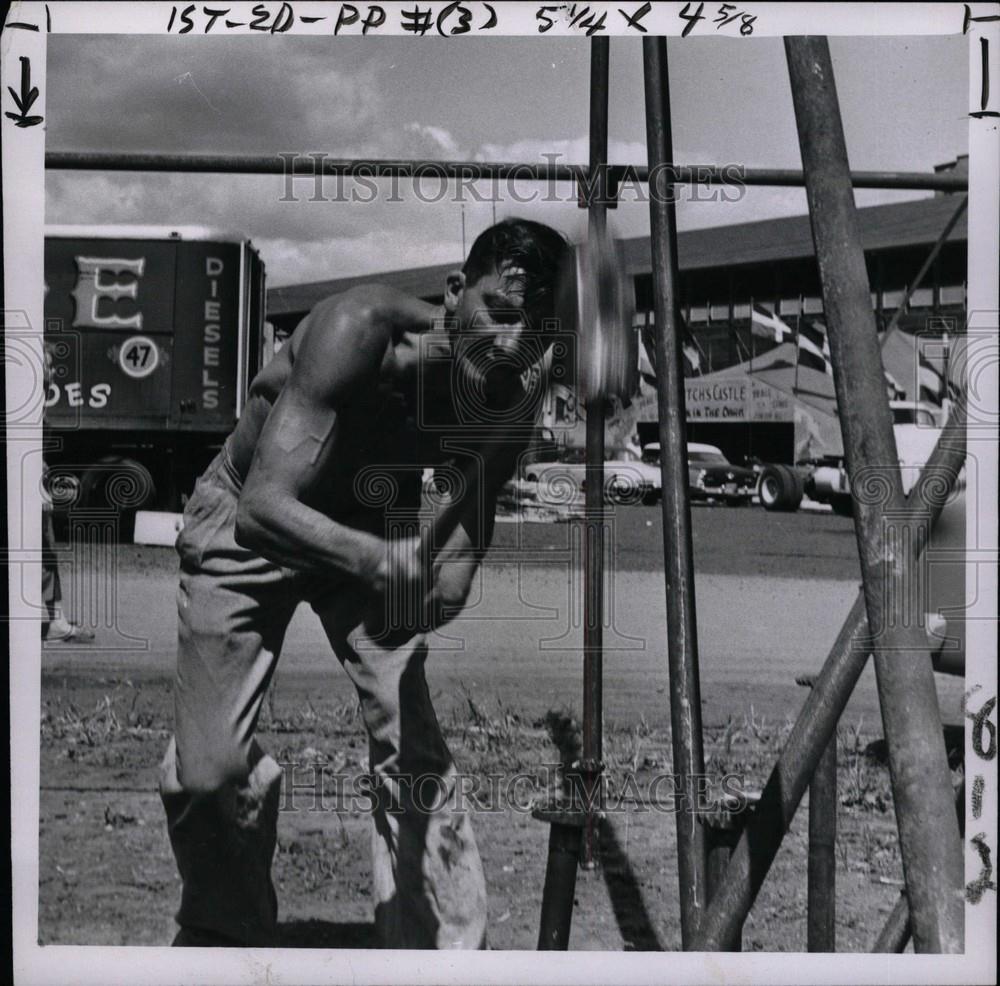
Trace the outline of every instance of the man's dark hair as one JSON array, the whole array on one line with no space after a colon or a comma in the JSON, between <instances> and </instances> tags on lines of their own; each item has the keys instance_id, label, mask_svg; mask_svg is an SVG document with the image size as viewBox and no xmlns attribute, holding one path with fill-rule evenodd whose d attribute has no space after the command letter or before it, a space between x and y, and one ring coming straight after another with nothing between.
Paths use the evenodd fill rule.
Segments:
<instances>
[{"instance_id":1,"label":"man's dark hair","mask_svg":"<svg viewBox=\"0 0 1000 986\"><path fill-rule=\"evenodd\" d=\"M525 270L525 306L533 309L550 307L555 304L558 280L570 255L571 249L566 239L557 231L541 223L517 218L507 218L487 229L476 238L462 269L469 285L475 284L482 276L513 266Z\"/></svg>"}]
</instances>

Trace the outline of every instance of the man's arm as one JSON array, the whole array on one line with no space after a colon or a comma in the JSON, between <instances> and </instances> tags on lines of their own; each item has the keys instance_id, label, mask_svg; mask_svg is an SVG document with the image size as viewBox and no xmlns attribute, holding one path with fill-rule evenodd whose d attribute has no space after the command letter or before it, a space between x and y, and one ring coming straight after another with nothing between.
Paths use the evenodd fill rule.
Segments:
<instances>
[{"instance_id":1,"label":"man's arm","mask_svg":"<svg viewBox=\"0 0 1000 986\"><path fill-rule=\"evenodd\" d=\"M520 447L505 443L492 448L487 446L471 470L473 482L467 482L458 524L441 543L433 545L432 586L425 600L431 623L438 627L456 616L466 602L477 571L491 544L495 525L496 501L501 488L513 470ZM451 504L438 509L438 513L451 509Z\"/></svg>"},{"instance_id":2,"label":"man's arm","mask_svg":"<svg viewBox=\"0 0 1000 986\"><path fill-rule=\"evenodd\" d=\"M380 365L391 339L392 314L381 309L378 294L357 292L342 297L314 313L299 344L290 374L261 432L239 502L236 523L236 541L276 563L302 570L327 574L334 572L357 577L377 591L384 576L385 546L381 538L338 523L305 503L333 466L331 457L338 426L338 413L345 402L377 384Z\"/></svg>"}]
</instances>

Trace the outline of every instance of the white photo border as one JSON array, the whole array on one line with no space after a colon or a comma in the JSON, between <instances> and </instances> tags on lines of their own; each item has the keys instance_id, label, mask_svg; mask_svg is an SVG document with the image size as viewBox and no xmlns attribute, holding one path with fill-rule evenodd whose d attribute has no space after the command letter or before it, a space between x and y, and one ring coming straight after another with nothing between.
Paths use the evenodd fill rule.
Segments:
<instances>
[{"instance_id":1,"label":"white photo border","mask_svg":"<svg viewBox=\"0 0 1000 986\"><path fill-rule=\"evenodd\" d=\"M19 126L5 114L2 120L4 284L7 455L14 971L17 983L130 984L143 983L525 983L698 983L985 982L995 978L996 890L986 892L978 904L966 903L966 953L962 956L744 953L675 953L393 952L305 949L176 949L152 947L38 946L40 655L38 632L41 456L24 454L41 446L40 374L43 324L44 126ZM740 8L756 15L754 37L794 34L863 35L960 35L965 31L969 45L969 235L968 308L970 324L995 346L998 330L998 257L1000 253L1000 118L983 114L982 39L988 44L995 71L1000 50L1000 21L976 21L1000 13L997 4L909 3L744 3ZM997 693L996 497L998 486L996 418L999 369L994 356L978 367L978 389L992 427L969 428L969 454L977 458L978 489L970 492L970 518L978 512L979 544L992 552L992 563L966 566L969 596L966 751L967 777L984 776L982 811L976 818L967 802L966 880L980 878L984 866L973 840L979 836L997 863L997 759L984 760L973 747L971 716ZM8 88L19 90L23 58L30 61L31 83L40 93L30 112L46 117L46 34L157 34L176 33L185 3L15 3L2 36L2 95L8 110ZM195 4L191 37L250 34L256 6L278 17L282 3ZM492 6L498 20L489 35L539 35L538 9L559 4L467 1L477 18ZM344 3L287 3L295 18L284 33L331 36ZM606 35L642 36L626 22L644 3L590 1L594 14L606 13ZM643 21L650 34L681 35L683 3L654 3ZM446 2L384 2L386 25L368 36L403 35L401 11L419 6L440 14ZM582 37L562 7L548 12L547 37ZM226 7L242 26L205 29L205 7ZM986 111L1000 110L1000 74L997 70ZM337 32L360 34L359 23Z\"/></svg>"}]
</instances>

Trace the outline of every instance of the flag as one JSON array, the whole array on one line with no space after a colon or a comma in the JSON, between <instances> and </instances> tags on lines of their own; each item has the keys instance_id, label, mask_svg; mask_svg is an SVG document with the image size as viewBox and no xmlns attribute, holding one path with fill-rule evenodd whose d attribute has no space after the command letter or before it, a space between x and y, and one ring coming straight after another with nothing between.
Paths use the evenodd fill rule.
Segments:
<instances>
[{"instance_id":1,"label":"flag","mask_svg":"<svg viewBox=\"0 0 1000 986\"><path fill-rule=\"evenodd\" d=\"M949 339L947 343L946 360L944 365L948 398L953 401L959 400L965 392L968 354L967 349L967 337L963 334Z\"/></svg>"},{"instance_id":2,"label":"flag","mask_svg":"<svg viewBox=\"0 0 1000 986\"><path fill-rule=\"evenodd\" d=\"M639 348L639 377L651 386L655 386L656 381L655 352L655 342L653 334L653 323L654 315L652 311L647 310L643 312L636 311L634 316L633 325L639 332L641 344Z\"/></svg>"},{"instance_id":3,"label":"flag","mask_svg":"<svg viewBox=\"0 0 1000 986\"><path fill-rule=\"evenodd\" d=\"M700 354L697 348L686 341L683 345L683 350L684 356L691 369L691 375L697 375L701 373L701 363Z\"/></svg>"},{"instance_id":4,"label":"flag","mask_svg":"<svg viewBox=\"0 0 1000 986\"><path fill-rule=\"evenodd\" d=\"M935 360L934 351L941 348L940 340L927 337L920 339L896 327L883 338L881 346L882 363L885 371L896 380L905 383L905 395L908 399L940 406L948 393L943 360ZM926 354L924 348L930 348Z\"/></svg>"},{"instance_id":5,"label":"flag","mask_svg":"<svg viewBox=\"0 0 1000 986\"><path fill-rule=\"evenodd\" d=\"M683 332L682 341L682 348L685 358L691 369L690 375L695 376L704 372L702 359L705 354L696 337L687 324L682 315L678 315Z\"/></svg>"},{"instance_id":6,"label":"flag","mask_svg":"<svg viewBox=\"0 0 1000 986\"><path fill-rule=\"evenodd\" d=\"M922 352L918 350L918 371L917 376L919 392L918 400L940 406L946 394L946 384L942 373L927 360Z\"/></svg>"},{"instance_id":7,"label":"flag","mask_svg":"<svg viewBox=\"0 0 1000 986\"><path fill-rule=\"evenodd\" d=\"M900 386L896 380L888 371L884 371L884 377L887 384L887 393L889 400L897 400L906 398L906 391Z\"/></svg>"},{"instance_id":8,"label":"flag","mask_svg":"<svg viewBox=\"0 0 1000 986\"><path fill-rule=\"evenodd\" d=\"M639 364L638 366L640 377L644 382L651 386L655 386L656 381L655 364L655 353L650 347L645 337L643 337L639 353Z\"/></svg>"},{"instance_id":9,"label":"flag","mask_svg":"<svg viewBox=\"0 0 1000 986\"><path fill-rule=\"evenodd\" d=\"M755 303L751 304L751 331L755 334L762 336L773 336L775 342L781 343L785 337L793 335L793 330L776 315L764 306Z\"/></svg>"},{"instance_id":10,"label":"flag","mask_svg":"<svg viewBox=\"0 0 1000 986\"><path fill-rule=\"evenodd\" d=\"M655 385L655 342L653 330L655 319L654 311L643 313L637 313L634 324L639 328L641 340L643 344L640 350L639 369L641 376L651 385ZM705 355L694 335L681 318L679 319L682 332L682 349L685 360L690 370L685 376L700 375L703 371L702 357Z\"/></svg>"},{"instance_id":11,"label":"flag","mask_svg":"<svg viewBox=\"0 0 1000 986\"><path fill-rule=\"evenodd\" d=\"M827 375L832 375L832 369L829 357L829 350L826 336L825 327L821 323L802 320L799 327L797 360L799 365L811 368Z\"/></svg>"}]
</instances>

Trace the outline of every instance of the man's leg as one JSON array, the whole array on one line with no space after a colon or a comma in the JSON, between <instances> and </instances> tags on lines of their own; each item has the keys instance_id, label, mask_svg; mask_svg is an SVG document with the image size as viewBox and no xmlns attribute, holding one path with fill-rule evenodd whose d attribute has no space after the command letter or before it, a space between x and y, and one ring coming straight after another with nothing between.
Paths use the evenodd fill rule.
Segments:
<instances>
[{"instance_id":1,"label":"man's leg","mask_svg":"<svg viewBox=\"0 0 1000 986\"><path fill-rule=\"evenodd\" d=\"M93 632L67 619L62 608L62 595L54 533L51 506L43 504L42 515L42 596L46 612L41 629L43 643L56 643L87 644L94 642L95 636Z\"/></svg>"},{"instance_id":2,"label":"man's leg","mask_svg":"<svg viewBox=\"0 0 1000 986\"><path fill-rule=\"evenodd\" d=\"M169 836L183 882L177 944L272 945L276 934L277 903L269 874L275 848L281 769L253 740L260 706L273 672L294 603L282 570L238 547L233 539L234 492L210 472L192 499L178 546L183 565L178 597L179 641L175 696L175 735L161 767L160 792L167 815Z\"/></svg>"},{"instance_id":3,"label":"man's leg","mask_svg":"<svg viewBox=\"0 0 1000 986\"><path fill-rule=\"evenodd\" d=\"M357 689L369 738L371 770L381 795L374 814L373 861L376 925L383 947L405 948L474 949L486 947L486 890L482 867L467 807L457 803L456 769L434 713L424 673L427 644L422 635L396 650L380 650L359 630L346 634L333 606L313 602L337 654Z\"/></svg>"},{"instance_id":4,"label":"man's leg","mask_svg":"<svg viewBox=\"0 0 1000 986\"><path fill-rule=\"evenodd\" d=\"M46 637L52 624L61 616L61 586L58 569L51 509L43 506L42 513L42 527L41 531L42 543L41 561L42 565L42 577L41 581L42 597L46 612L42 625L42 638Z\"/></svg>"},{"instance_id":5,"label":"man's leg","mask_svg":"<svg viewBox=\"0 0 1000 986\"><path fill-rule=\"evenodd\" d=\"M175 740L171 743L161 768L160 793L167 815L169 836L182 880L182 900L175 919L180 926L174 945L273 946L276 942L277 902L270 875L275 846L281 769L254 741L251 751L251 769L245 781L221 783L215 792L206 793L187 791L179 778Z\"/></svg>"}]
</instances>

